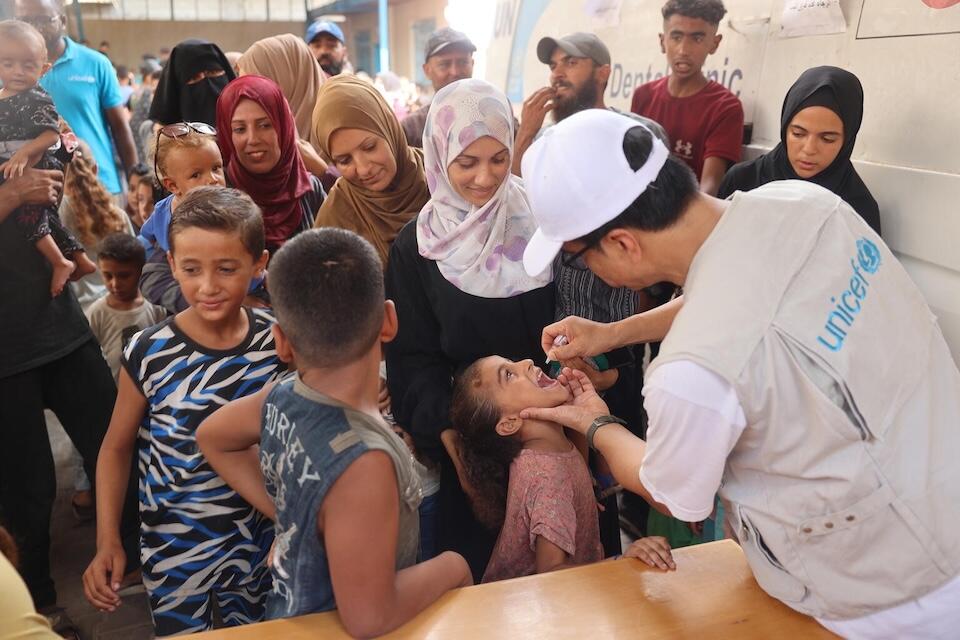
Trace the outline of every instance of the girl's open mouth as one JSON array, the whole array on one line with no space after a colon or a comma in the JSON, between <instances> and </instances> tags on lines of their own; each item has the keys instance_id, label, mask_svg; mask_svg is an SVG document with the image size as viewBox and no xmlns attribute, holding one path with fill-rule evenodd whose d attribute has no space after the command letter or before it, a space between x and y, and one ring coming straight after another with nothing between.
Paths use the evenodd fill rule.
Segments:
<instances>
[{"instance_id":1,"label":"girl's open mouth","mask_svg":"<svg viewBox=\"0 0 960 640\"><path fill-rule=\"evenodd\" d=\"M537 369L537 380L536 380L538 387L543 388L551 388L559 384L559 382L545 374L541 369Z\"/></svg>"}]
</instances>

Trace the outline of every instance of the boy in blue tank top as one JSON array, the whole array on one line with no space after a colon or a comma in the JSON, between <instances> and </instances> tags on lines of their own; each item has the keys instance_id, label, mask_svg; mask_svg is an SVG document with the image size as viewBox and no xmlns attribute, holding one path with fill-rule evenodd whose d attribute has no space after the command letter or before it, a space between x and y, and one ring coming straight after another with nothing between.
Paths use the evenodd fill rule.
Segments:
<instances>
[{"instance_id":1,"label":"boy in blue tank top","mask_svg":"<svg viewBox=\"0 0 960 640\"><path fill-rule=\"evenodd\" d=\"M195 436L201 421L231 400L255 393L288 369L278 355L271 328L275 321L267 311L242 307L251 280L263 272L267 260L262 217L256 205L242 192L221 187L198 187L184 197L170 223L168 259L189 307L174 317L134 335L124 351L116 405L101 449L97 472L97 554L84 574L85 595L98 609L112 611L119 605L118 588L127 560L118 542L118 518L132 458L136 457L139 470L142 567L156 634L160 637L212 628L214 602L227 626L263 620L271 578L265 562L273 537L272 523L222 480L199 450Z\"/></svg>"},{"instance_id":2,"label":"boy in blue tank top","mask_svg":"<svg viewBox=\"0 0 960 640\"><path fill-rule=\"evenodd\" d=\"M278 319L274 331L278 352L285 361L297 363L297 375L224 407L204 422L198 434L198 443L213 466L234 489L264 513L274 517L277 535L272 564L274 587L268 601L268 618L295 616L337 608L346 630L353 636L379 636L402 625L450 589L473 584L470 570L461 555L449 551L416 565L419 536L417 508L421 499L419 481L409 450L381 417L378 404L381 345L396 336L397 322L393 301L385 301L381 263L373 246L352 232L328 228L304 232L286 243L272 261L267 283Z\"/></svg>"}]
</instances>

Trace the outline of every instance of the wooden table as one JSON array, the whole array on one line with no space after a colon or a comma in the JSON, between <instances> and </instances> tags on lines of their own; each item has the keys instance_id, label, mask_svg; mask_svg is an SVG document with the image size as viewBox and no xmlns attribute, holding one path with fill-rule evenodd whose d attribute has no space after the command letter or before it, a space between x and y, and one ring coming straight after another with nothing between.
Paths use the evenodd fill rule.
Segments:
<instances>
[{"instance_id":1,"label":"wooden table","mask_svg":"<svg viewBox=\"0 0 960 640\"><path fill-rule=\"evenodd\" d=\"M465 588L448 593L412 621L385 637L419 639L485 639L494 638L597 639L638 638L649 639L744 640L754 638L836 638L812 619L795 612L762 591L754 579L738 545L728 540L675 550L676 571L667 573L652 569L634 559L621 559L540 575ZM271 639L294 640L348 638L335 611L197 634L198 640L252 640Z\"/></svg>"}]
</instances>

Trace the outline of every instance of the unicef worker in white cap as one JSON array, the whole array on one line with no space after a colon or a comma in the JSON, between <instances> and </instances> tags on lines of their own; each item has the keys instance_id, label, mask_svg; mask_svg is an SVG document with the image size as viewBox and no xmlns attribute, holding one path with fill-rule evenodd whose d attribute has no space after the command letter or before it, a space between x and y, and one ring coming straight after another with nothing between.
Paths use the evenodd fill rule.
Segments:
<instances>
[{"instance_id":1,"label":"unicef worker in white cap","mask_svg":"<svg viewBox=\"0 0 960 640\"><path fill-rule=\"evenodd\" d=\"M732 528L760 585L772 596L843 636L862 638L954 638L960 626L960 425L960 376L934 315L892 252L849 205L828 190L806 181L773 182L723 201L699 193L693 173L636 122L611 112L591 110L573 115L546 132L522 160L528 196L539 226L524 254L527 271L538 274L561 251L582 256L587 266L610 285L639 289L666 280L684 287L685 301L648 372L643 394L649 421L646 443L616 422L582 373L567 371L563 377L576 396L570 405L555 409L528 409L522 416L559 422L580 432L608 460L618 481L661 511L690 522L709 516L717 492L725 503ZM567 357L590 354L583 345L616 342L616 334L591 337L604 326L566 319L544 330L544 346ZM551 346L562 335L570 344Z\"/></svg>"}]
</instances>

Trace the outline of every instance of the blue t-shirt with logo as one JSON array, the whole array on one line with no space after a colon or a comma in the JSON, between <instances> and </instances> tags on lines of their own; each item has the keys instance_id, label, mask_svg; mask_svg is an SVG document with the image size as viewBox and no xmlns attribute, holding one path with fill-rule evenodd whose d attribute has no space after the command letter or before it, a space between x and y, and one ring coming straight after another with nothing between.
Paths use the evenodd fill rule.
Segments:
<instances>
[{"instance_id":1,"label":"blue t-shirt with logo","mask_svg":"<svg viewBox=\"0 0 960 640\"><path fill-rule=\"evenodd\" d=\"M56 109L77 136L91 147L98 166L98 174L105 187L113 194L121 193L121 183L114 159L113 142L105 111L120 106L123 102L115 72L109 60L102 54L74 42L69 37L64 37L66 47L62 56L54 62L52 68L40 78L40 86L52 97Z\"/></svg>"}]
</instances>

